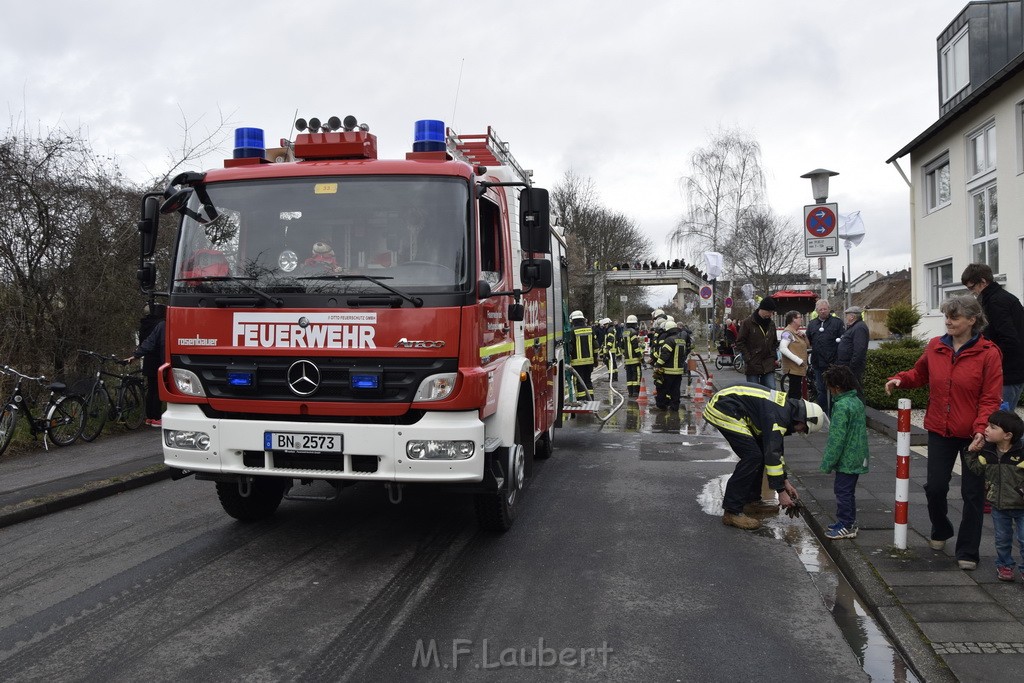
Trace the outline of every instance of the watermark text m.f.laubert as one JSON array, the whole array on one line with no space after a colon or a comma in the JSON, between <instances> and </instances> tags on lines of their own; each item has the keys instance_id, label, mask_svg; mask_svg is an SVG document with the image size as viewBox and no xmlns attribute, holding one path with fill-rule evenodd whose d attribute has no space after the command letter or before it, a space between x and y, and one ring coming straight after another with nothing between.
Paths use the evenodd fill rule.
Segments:
<instances>
[{"instance_id":1,"label":"watermark text m.f.laubert","mask_svg":"<svg viewBox=\"0 0 1024 683\"><path fill-rule=\"evenodd\" d=\"M454 669L472 667L477 669L570 667L574 668L597 667L607 668L610 656L614 651L605 640L600 646L585 647L571 646L558 648L550 646L542 637L535 642L525 646L501 646L491 639L485 638L479 641L468 639L453 639L448 648L444 642L439 645L436 639L417 639L412 662L412 668L435 668Z\"/></svg>"}]
</instances>

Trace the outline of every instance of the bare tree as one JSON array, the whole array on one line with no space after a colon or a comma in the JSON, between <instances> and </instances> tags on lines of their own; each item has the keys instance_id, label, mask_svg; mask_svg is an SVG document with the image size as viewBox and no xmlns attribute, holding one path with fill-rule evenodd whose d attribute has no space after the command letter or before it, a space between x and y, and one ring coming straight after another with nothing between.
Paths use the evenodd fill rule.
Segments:
<instances>
[{"instance_id":1,"label":"bare tree","mask_svg":"<svg viewBox=\"0 0 1024 683\"><path fill-rule=\"evenodd\" d=\"M681 180L687 200L687 210L670 236L670 241L681 248L695 261L702 262L703 253L709 251L721 252L724 246L728 244L744 216L764 204L765 178L761 163L760 143L740 129L720 130L710 138L707 146L697 150L690 156L690 174Z\"/></svg>"},{"instance_id":2,"label":"bare tree","mask_svg":"<svg viewBox=\"0 0 1024 683\"><path fill-rule=\"evenodd\" d=\"M612 264L631 263L647 259L653 249L651 242L631 218L620 212L615 212L600 206L592 180L582 178L569 169L552 192L552 203L557 224L564 228L569 248L569 267L570 307L582 310L594 310L592 272L603 270ZM621 287L622 293L636 301L644 301L646 297L642 287Z\"/></svg>"},{"instance_id":3,"label":"bare tree","mask_svg":"<svg viewBox=\"0 0 1024 683\"><path fill-rule=\"evenodd\" d=\"M803 258L802 244L799 233L792 223L781 219L768 208L751 212L743 217L728 242L723 248L723 254L738 278L752 283L757 291L766 295L779 285L785 282Z\"/></svg>"}]
</instances>

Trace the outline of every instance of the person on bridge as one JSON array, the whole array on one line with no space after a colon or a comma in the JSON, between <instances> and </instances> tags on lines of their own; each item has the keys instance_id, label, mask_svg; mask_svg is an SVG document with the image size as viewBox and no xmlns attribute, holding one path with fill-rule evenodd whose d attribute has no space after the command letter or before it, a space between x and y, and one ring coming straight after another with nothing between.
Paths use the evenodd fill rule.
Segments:
<instances>
[{"instance_id":1,"label":"person on bridge","mask_svg":"<svg viewBox=\"0 0 1024 683\"><path fill-rule=\"evenodd\" d=\"M641 365L643 358L643 346L641 336L638 330L638 319L634 314L626 317L626 324L622 336L621 349L623 354L626 376L627 393L630 398L635 398L639 396L639 392L641 373Z\"/></svg>"},{"instance_id":2,"label":"person on bridge","mask_svg":"<svg viewBox=\"0 0 1024 683\"><path fill-rule=\"evenodd\" d=\"M723 524L749 530L759 529L762 523L752 515L772 514L778 512L779 506L789 508L795 506L799 496L794 486L789 482L785 470L783 437L795 433L806 433L827 429L828 418L817 404L804 400L787 399L785 393L751 383L742 383L721 390L711 397L703 416L722 433L739 460L726 486L723 502ZM769 486L778 493L779 505L761 500L762 473L767 473Z\"/></svg>"},{"instance_id":3,"label":"person on bridge","mask_svg":"<svg viewBox=\"0 0 1024 683\"><path fill-rule=\"evenodd\" d=\"M594 333L592 327L588 325L582 311L576 310L570 314L570 337L568 347L570 358L570 366L577 372L584 383L588 400L594 400L594 390L592 376L595 361L594 354Z\"/></svg>"},{"instance_id":4,"label":"person on bridge","mask_svg":"<svg viewBox=\"0 0 1024 683\"><path fill-rule=\"evenodd\" d=\"M762 299L757 309L741 323L735 348L743 355L745 363L745 374L747 382L759 384L770 389L776 389L775 367L779 342L776 333L773 315L777 308L776 302L770 296Z\"/></svg>"}]
</instances>

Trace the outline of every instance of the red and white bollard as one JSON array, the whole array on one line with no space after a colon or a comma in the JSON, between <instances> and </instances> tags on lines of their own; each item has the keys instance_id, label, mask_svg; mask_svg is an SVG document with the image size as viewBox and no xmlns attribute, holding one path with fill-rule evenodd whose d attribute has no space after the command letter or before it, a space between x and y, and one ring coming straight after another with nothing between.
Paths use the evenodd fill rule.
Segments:
<instances>
[{"instance_id":1,"label":"red and white bollard","mask_svg":"<svg viewBox=\"0 0 1024 683\"><path fill-rule=\"evenodd\" d=\"M898 414L896 484L894 518L894 541L896 548L903 550L907 548L908 515L910 458L911 400L906 398L901 398L898 402Z\"/></svg>"}]
</instances>

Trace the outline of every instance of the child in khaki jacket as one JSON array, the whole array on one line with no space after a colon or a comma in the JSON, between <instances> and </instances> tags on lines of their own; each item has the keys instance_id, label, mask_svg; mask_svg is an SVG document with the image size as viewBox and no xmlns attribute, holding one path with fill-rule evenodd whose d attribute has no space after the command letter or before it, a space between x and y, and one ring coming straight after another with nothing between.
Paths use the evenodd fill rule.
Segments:
<instances>
[{"instance_id":1,"label":"child in khaki jacket","mask_svg":"<svg viewBox=\"0 0 1024 683\"><path fill-rule=\"evenodd\" d=\"M997 579L1004 581L1014 581L1014 563L1012 557L1014 535L1023 558L1019 568L1024 578L1024 443L1021 438L1024 433L1024 420L1014 412L1000 410L992 413L982 439L978 434L968 449L966 465L975 473L986 478L986 498L991 504L991 515L995 533Z\"/></svg>"}]
</instances>

